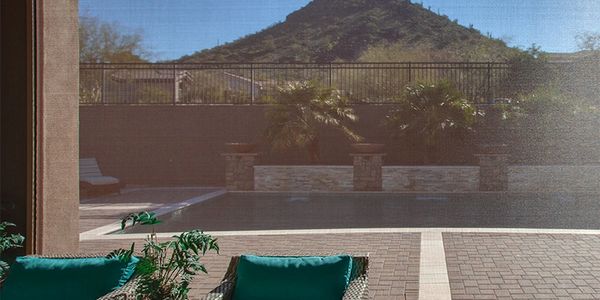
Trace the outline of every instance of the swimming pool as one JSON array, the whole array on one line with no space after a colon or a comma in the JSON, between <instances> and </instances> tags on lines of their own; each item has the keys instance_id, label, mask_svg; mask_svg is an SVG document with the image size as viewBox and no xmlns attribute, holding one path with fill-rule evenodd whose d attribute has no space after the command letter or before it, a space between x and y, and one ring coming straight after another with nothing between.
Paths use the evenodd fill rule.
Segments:
<instances>
[{"instance_id":1,"label":"swimming pool","mask_svg":"<svg viewBox=\"0 0 600 300\"><path fill-rule=\"evenodd\" d=\"M366 228L439 227L535 228L586 229L600 229L600 194L594 193L481 193L445 194L354 193L263 193L259 192L239 193L228 193L160 217L163 222L155 227L157 232L178 232L194 229L210 231L267 230ZM139 226L126 229L124 233L150 233L151 227Z\"/></svg>"}]
</instances>

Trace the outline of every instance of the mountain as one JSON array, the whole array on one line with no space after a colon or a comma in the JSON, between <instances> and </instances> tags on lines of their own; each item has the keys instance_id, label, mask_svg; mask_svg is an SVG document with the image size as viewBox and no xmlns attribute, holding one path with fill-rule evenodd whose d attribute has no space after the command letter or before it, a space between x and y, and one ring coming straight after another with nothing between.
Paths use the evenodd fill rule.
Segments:
<instances>
[{"instance_id":1,"label":"mountain","mask_svg":"<svg viewBox=\"0 0 600 300\"><path fill-rule=\"evenodd\" d=\"M263 30L230 43L180 58L179 62L319 62L346 61L407 61L411 60L438 61L504 61L518 50L507 47L503 41L484 36L477 29L462 26L456 21L452 21L446 16L441 16L407 0L314 0L303 8L289 15L284 22L278 23Z\"/></svg>"},{"instance_id":2,"label":"mountain","mask_svg":"<svg viewBox=\"0 0 600 300\"><path fill-rule=\"evenodd\" d=\"M546 59L550 62L562 62L566 63L579 61L584 60L584 59L593 57L596 53L593 51L585 50L569 53L545 53Z\"/></svg>"}]
</instances>

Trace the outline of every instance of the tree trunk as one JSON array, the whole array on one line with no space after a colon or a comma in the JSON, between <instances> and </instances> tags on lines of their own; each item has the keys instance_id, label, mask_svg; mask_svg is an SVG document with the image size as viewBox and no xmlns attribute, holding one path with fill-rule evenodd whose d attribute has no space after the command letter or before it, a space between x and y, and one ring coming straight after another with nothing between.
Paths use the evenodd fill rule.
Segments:
<instances>
[{"instance_id":1,"label":"tree trunk","mask_svg":"<svg viewBox=\"0 0 600 300\"><path fill-rule=\"evenodd\" d=\"M317 137L310 141L307 146L308 156L309 154L309 160L311 164L317 164L320 160L320 153L319 138Z\"/></svg>"},{"instance_id":2,"label":"tree trunk","mask_svg":"<svg viewBox=\"0 0 600 300\"><path fill-rule=\"evenodd\" d=\"M423 155L424 165L437 164L439 161L438 153L437 149L438 150L436 146L426 145L424 148Z\"/></svg>"}]
</instances>

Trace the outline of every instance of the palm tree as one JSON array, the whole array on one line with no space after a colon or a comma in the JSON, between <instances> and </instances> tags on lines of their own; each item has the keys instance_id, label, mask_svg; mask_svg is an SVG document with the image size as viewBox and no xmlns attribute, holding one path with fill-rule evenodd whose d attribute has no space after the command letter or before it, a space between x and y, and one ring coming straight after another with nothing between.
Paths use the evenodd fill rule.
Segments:
<instances>
[{"instance_id":1,"label":"palm tree","mask_svg":"<svg viewBox=\"0 0 600 300\"><path fill-rule=\"evenodd\" d=\"M405 97L398 103L397 107L388 113L384 122L392 138L403 138L414 142L424 147L424 163L437 162L439 158L433 158L439 152L442 141L447 138L462 139L472 130L472 126L476 120L477 113L475 107L467 101L455 87L450 82L441 82L434 84L425 84L421 83L407 87Z\"/></svg>"},{"instance_id":2,"label":"palm tree","mask_svg":"<svg viewBox=\"0 0 600 300\"><path fill-rule=\"evenodd\" d=\"M320 130L325 127L337 129L347 138L352 141L358 141L363 139L346 125L349 123L356 122L358 118L346 98L341 95L339 91L328 88L323 88L312 82L294 82L278 88L278 96L270 101L271 106L266 113L266 117L268 124L265 132L265 136L274 149L287 149L293 147L301 147L306 148L311 163L317 163L320 158Z\"/></svg>"}]
</instances>

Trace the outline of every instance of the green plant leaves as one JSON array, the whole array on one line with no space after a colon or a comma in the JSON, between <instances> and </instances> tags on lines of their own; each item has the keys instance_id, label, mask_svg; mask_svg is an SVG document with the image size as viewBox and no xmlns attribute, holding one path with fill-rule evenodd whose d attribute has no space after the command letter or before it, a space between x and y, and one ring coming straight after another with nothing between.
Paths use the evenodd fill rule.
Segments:
<instances>
[{"instance_id":1,"label":"green plant leaves","mask_svg":"<svg viewBox=\"0 0 600 300\"><path fill-rule=\"evenodd\" d=\"M135 243L132 243L132 244L129 250L121 249L114 250L107 255L107 258L118 258L120 262L127 263L130 261L134 253Z\"/></svg>"},{"instance_id":2,"label":"green plant leaves","mask_svg":"<svg viewBox=\"0 0 600 300\"><path fill-rule=\"evenodd\" d=\"M201 257L210 251L220 252L217 239L199 230L194 230L173 236L171 240L159 243L153 234L146 240L142 251L143 255L135 268L139 281L136 291L136 298L140 300L188 300L189 286L195 275L200 272L207 273L205 266L200 261ZM137 224L146 225L152 225L160 223L154 213L142 212L127 215L122 221L122 228L126 227L127 223L131 222L133 226ZM134 251L135 243L129 250L118 249L110 253L108 257L118 257L122 259L130 258Z\"/></svg>"},{"instance_id":3,"label":"green plant leaves","mask_svg":"<svg viewBox=\"0 0 600 300\"><path fill-rule=\"evenodd\" d=\"M121 230L124 230L127 225L128 222L131 221L131 226L133 226L139 223L139 224L144 225L154 225L162 223L157 219L157 218L153 212L149 212L143 211L145 212L133 213L132 213L128 215L121 220Z\"/></svg>"},{"instance_id":4,"label":"green plant leaves","mask_svg":"<svg viewBox=\"0 0 600 300\"><path fill-rule=\"evenodd\" d=\"M346 97L343 97L339 91L333 89L320 87L317 83L306 81L289 83L280 87L276 98L270 101L271 106L266 113L268 125L265 131L265 137L274 148L281 150L296 147L306 147L312 157L318 149L313 149L318 145L319 131L324 127L332 128L341 132L348 140L359 141L363 139L349 127L350 123L356 122L358 118Z\"/></svg>"},{"instance_id":5,"label":"green plant leaves","mask_svg":"<svg viewBox=\"0 0 600 300\"><path fill-rule=\"evenodd\" d=\"M418 83L406 88L405 97L398 102L395 108L388 113L384 121L384 125L393 138L407 138L422 145L426 148L431 149L438 147L445 138L462 138L471 132L478 114L474 105L470 104L451 83L444 81L436 83Z\"/></svg>"},{"instance_id":6,"label":"green plant leaves","mask_svg":"<svg viewBox=\"0 0 600 300\"><path fill-rule=\"evenodd\" d=\"M18 234L7 234L6 230L10 227L15 227L16 225L12 223L6 222L0 222L0 257L4 251L15 248L21 248L23 243L25 239L22 235ZM0 283L7 276L10 266L5 262L0 259Z\"/></svg>"}]
</instances>

